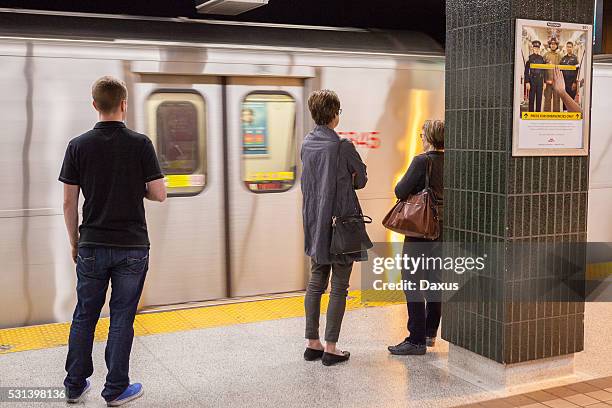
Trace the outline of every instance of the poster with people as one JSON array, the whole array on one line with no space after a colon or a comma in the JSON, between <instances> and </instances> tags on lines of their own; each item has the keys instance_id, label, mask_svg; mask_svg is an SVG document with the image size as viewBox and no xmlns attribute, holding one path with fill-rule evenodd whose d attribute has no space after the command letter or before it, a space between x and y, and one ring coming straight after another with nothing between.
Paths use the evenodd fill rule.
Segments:
<instances>
[{"instance_id":1,"label":"poster with people","mask_svg":"<svg viewBox=\"0 0 612 408\"><path fill-rule=\"evenodd\" d=\"M592 41L592 26L583 24L553 22L518 19L516 23L513 152L513 156L553 156L588 155L588 146L590 109Z\"/></svg>"},{"instance_id":2,"label":"poster with people","mask_svg":"<svg viewBox=\"0 0 612 408\"><path fill-rule=\"evenodd\" d=\"M243 134L243 154L248 155L257 155L268 154L267 115L267 108L265 102L244 102L242 105L241 118Z\"/></svg>"}]
</instances>

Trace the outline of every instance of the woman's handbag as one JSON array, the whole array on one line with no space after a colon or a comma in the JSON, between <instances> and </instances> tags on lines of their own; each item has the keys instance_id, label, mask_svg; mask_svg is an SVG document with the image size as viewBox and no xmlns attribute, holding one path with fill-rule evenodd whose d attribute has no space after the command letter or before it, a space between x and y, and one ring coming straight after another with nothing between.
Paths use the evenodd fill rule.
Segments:
<instances>
[{"instance_id":1,"label":"woman's handbag","mask_svg":"<svg viewBox=\"0 0 612 408\"><path fill-rule=\"evenodd\" d=\"M334 255L339 255L357 253L361 252L373 247L373 245L366 231L365 225L372 222L371 218L362 214L361 208L357 197L355 197L358 209L358 214L343 216L332 216L332 235L330 249L330 253ZM338 147L336 169L336 184L334 198L334 211L336 207L335 202L337 197L338 183L340 151L342 141L340 141Z\"/></svg>"},{"instance_id":2,"label":"woman's handbag","mask_svg":"<svg viewBox=\"0 0 612 408\"><path fill-rule=\"evenodd\" d=\"M404 200L399 200L389 212L383 220L383 226L393 231L409 237L420 238L435 240L439 238L441 227L442 203L436 200L433 192L430 187L430 177L432 165L430 157L426 155L427 159L427 166L425 188L418 193L410 196Z\"/></svg>"},{"instance_id":3,"label":"woman's handbag","mask_svg":"<svg viewBox=\"0 0 612 408\"><path fill-rule=\"evenodd\" d=\"M366 231L365 224L369 224L373 221L369 216L361 215L350 215L352 216L336 217L332 217L332 237L330 251L333 255L338 255L356 253L366 250L373 247L373 245Z\"/></svg>"}]
</instances>

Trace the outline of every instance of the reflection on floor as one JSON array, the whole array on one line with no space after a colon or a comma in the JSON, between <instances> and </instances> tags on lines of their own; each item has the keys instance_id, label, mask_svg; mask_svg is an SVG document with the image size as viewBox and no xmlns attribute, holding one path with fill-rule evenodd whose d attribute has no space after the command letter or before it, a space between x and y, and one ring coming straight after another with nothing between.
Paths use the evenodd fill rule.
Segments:
<instances>
[{"instance_id":1,"label":"reflection on floor","mask_svg":"<svg viewBox=\"0 0 612 408\"><path fill-rule=\"evenodd\" d=\"M451 407L509 396L508 390L495 390L453 374L445 365L449 345L442 340L424 356L402 357L389 355L385 346L401 341L406 335L406 308L402 305L383 307L354 309L346 313L339 346L352 352L351 361L334 367L324 367L320 362L306 362L302 359L304 322L302 317L288 318L139 336L135 338L131 364L131 380L143 382L145 389L144 397L133 403L133 407L274 407L405 407L434 408ZM612 323L609 318L612 314L612 304L599 303L586 305L586 351L576 356L576 376L564 379L558 384L533 384L530 389L511 390L516 394L612 375ZM44 349L0 354L0 386L62 386L66 346ZM96 342L94 346L95 371L91 379L93 388L85 400L85 407L103 407L104 403L99 394L104 383L104 342ZM23 408L40 404L15 403L15 408ZM66 406L63 402L43 406ZM13 405L1 404L2 408Z\"/></svg>"}]
</instances>

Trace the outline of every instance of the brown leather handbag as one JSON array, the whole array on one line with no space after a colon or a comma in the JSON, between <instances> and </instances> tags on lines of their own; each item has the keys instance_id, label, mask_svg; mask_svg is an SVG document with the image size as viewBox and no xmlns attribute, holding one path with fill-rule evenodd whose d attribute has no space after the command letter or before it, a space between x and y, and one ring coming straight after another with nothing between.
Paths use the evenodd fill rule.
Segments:
<instances>
[{"instance_id":1,"label":"brown leather handbag","mask_svg":"<svg viewBox=\"0 0 612 408\"><path fill-rule=\"evenodd\" d=\"M430 177L432 165L430 157L426 155L427 159L427 166L425 188L418 193L410 196L404 200L399 200L389 212L383 220L383 226L390 230L404 235L410 237L434 240L438 239L440 235L441 229L442 203L438 201L430 187Z\"/></svg>"}]
</instances>

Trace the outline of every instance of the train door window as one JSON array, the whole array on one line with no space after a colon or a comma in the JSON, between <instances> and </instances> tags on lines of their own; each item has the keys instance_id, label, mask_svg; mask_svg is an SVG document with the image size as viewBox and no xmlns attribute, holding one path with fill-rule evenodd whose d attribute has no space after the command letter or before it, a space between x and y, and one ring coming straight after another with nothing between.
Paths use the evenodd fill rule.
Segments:
<instances>
[{"instance_id":1,"label":"train door window","mask_svg":"<svg viewBox=\"0 0 612 408\"><path fill-rule=\"evenodd\" d=\"M247 188L254 193L260 193L281 192L289 190L294 184L296 175L296 137L295 128L296 106L295 101L288 93L256 91L250 94L243 100L241 108L242 142L242 168L243 180Z\"/></svg>"},{"instance_id":2,"label":"train door window","mask_svg":"<svg viewBox=\"0 0 612 408\"><path fill-rule=\"evenodd\" d=\"M206 184L206 104L202 95L194 91L164 91L156 91L148 97L147 104L147 115L149 135L154 143L162 171L165 175L165 180L169 196L176 196L195 195L201 192Z\"/></svg>"}]
</instances>

